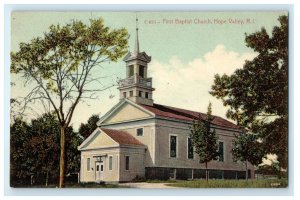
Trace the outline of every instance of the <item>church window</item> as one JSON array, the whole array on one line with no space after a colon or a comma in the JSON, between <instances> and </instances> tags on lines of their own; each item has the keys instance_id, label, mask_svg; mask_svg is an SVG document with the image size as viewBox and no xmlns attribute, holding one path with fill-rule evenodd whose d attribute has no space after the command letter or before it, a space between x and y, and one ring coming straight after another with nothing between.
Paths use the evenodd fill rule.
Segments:
<instances>
[{"instance_id":1,"label":"church window","mask_svg":"<svg viewBox=\"0 0 300 200\"><path fill-rule=\"evenodd\" d=\"M112 165L113 159L112 161L112 156L109 156L109 170L112 170Z\"/></svg>"},{"instance_id":2,"label":"church window","mask_svg":"<svg viewBox=\"0 0 300 200\"><path fill-rule=\"evenodd\" d=\"M129 67L129 77L133 76L134 74L134 67L135 66L131 65Z\"/></svg>"},{"instance_id":3,"label":"church window","mask_svg":"<svg viewBox=\"0 0 300 200\"><path fill-rule=\"evenodd\" d=\"M139 77L140 75L143 79L144 77L144 66L139 65Z\"/></svg>"},{"instance_id":4,"label":"church window","mask_svg":"<svg viewBox=\"0 0 300 200\"><path fill-rule=\"evenodd\" d=\"M90 171L90 158L87 158L87 171Z\"/></svg>"},{"instance_id":5,"label":"church window","mask_svg":"<svg viewBox=\"0 0 300 200\"><path fill-rule=\"evenodd\" d=\"M129 170L129 156L125 156L125 170Z\"/></svg>"},{"instance_id":6,"label":"church window","mask_svg":"<svg viewBox=\"0 0 300 200\"><path fill-rule=\"evenodd\" d=\"M188 159L193 159L194 157L194 149L192 145L192 141L190 137L188 137L188 144L187 148L188 154Z\"/></svg>"},{"instance_id":7,"label":"church window","mask_svg":"<svg viewBox=\"0 0 300 200\"><path fill-rule=\"evenodd\" d=\"M137 136L143 136L143 128L138 128L137 131Z\"/></svg>"},{"instance_id":8,"label":"church window","mask_svg":"<svg viewBox=\"0 0 300 200\"><path fill-rule=\"evenodd\" d=\"M177 136L173 135L170 135L170 147L169 145L170 151L170 157L175 157L176 159L177 155Z\"/></svg>"},{"instance_id":9,"label":"church window","mask_svg":"<svg viewBox=\"0 0 300 200\"><path fill-rule=\"evenodd\" d=\"M223 142L219 142L219 156L218 160L221 162L224 162L224 143Z\"/></svg>"}]
</instances>

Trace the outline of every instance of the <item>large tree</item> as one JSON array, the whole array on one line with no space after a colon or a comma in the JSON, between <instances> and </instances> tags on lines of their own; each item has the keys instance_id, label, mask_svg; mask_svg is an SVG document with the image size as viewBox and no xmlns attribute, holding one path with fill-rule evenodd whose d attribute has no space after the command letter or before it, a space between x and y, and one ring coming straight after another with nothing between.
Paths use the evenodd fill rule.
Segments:
<instances>
[{"instance_id":1,"label":"large tree","mask_svg":"<svg viewBox=\"0 0 300 200\"><path fill-rule=\"evenodd\" d=\"M105 26L102 19L93 19L88 26L80 21L74 21L63 26L59 25L54 25L50 26L49 31L44 33L43 37L39 37L33 38L29 43L20 43L19 47L19 51L11 53L11 73L17 74L23 78L23 84L33 86L32 90L23 99L16 99L22 107L21 111L25 110L30 107L30 104L40 102L44 105L50 104L50 106L58 118L60 129L60 176L59 187L63 187L65 172L65 138L66 130L71 122L75 109L80 101L87 99L94 99L96 93L108 88L100 82L101 77L95 76L100 69L102 63L107 62L115 62L127 52L127 40L128 34L126 29L111 29Z\"/></svg>"},{"instance_id":2,"label":"large tree","mask_svg":"<svg viewBox=\"0 0 300 200\"><path fill-rule=\"evenodd\" d=\"M258 142L258 136L250 133L243 133L239 135L233 140L232 150L232 154L235 160L239 160L245 163L246 180L248 180L248 162L254 165L258 165L258 164L262 163L263 153L261 146L261 143Z\"/></svg>"},{"instance_id":3,"label":"large tree","mask_svg":"<svg viewBox=\"0 0 300 200\"><path fill-rule=\"evenodd\" d=\"M250 34L246 34L245 40L246 46L251 48L258 54L253 60L245 62L243 68L237 70L231 75L215 75L215 79L210 93L217 98L222 100L224 105L230 107L226 116L238 122L238 124L247 128L253 132L258 133L264 147L265 153L277 154L281 167L287 168L288 146L288 16L279 16L280 26L274 26L271 36L264 27L260 31Z\"/></svg>"},{"instance_id":4,"label":"large tree","mask_svg":"<svg viewBox=\"0 0 300 200\"><path fill-rule=\"evenodd\" d=\"M209 103L207 114L206 118L204 118L199 115L198 119L193 121L192 127L191 128L191 132L190 136L195 153L199 155L199 162L201 163L205 163L206 171L206 179L208 182L208 162L217 158L219 154L218 149L217 138L215 130L211 128L211 125L214 118L212 115L212 112L211 103Z\"/></svg>"}]
</instances>

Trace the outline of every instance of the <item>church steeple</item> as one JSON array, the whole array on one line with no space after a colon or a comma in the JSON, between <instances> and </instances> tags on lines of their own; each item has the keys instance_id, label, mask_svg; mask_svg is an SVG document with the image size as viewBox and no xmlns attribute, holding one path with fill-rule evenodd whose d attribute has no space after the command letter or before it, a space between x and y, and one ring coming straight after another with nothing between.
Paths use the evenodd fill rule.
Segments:
<instances>
[{"instance_id":1,"label":"church steeple","mask_svg":"<svg viewBox=\"0 0 300 200\"><path fill-rule=\"evenodd\" d=\"M135 41L134 54L138 55L139 53L139 45L138 30L138 19L136 15L136 37Z\"/></svg>"},{"instance_id":2,"label":"church steeple","mask_svg":"<svg viewBox=\"0 0 300 200\"><path fill-rule=\"evenodd\" d=\"M148 64L151 60L151 57L144 52L140 52L139 44L138 29L139 31L138 24L138 19L136 16L136 35L134 49L132 53L130 52L125 56L124 60L126 64L126 78L119 81L119 85L120 95L120 100L125 98L129 99L134 102L141 104L153 106L153 100L152 95L154 90L155 90L152 86L152 78L147 78L147 72Z\"/></svg>"}]
</instances>

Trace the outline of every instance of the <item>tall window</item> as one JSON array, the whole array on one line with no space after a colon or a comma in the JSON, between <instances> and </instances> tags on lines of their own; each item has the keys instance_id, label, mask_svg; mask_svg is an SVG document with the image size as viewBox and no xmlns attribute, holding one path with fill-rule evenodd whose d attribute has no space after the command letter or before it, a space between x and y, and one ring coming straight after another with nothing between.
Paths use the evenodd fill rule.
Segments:
<instances>
[{"instance_id":1,"label":"tall window","mask_svg":"<svg viewBox=\"0 0 300 200\"><path fill-rule=\"evenodd\" d=\"M125 169L128 170L129 170L129 156L125 156Z\"/></svg>"},{"instance_id":2,"label":"tall window","mask_svg":"<svg viewBox=\"0 0 300 200\"><path fill-rule=\"evenodd\" d=\"M142 91L139 91L139 97L142 97Z\"/></svg>"},{"instance_id":3,"label":"tall window","mask_svg":"<svg viewBox=\"0 0 300 200\"><path fill-rule=\"evenodd\" d=\"M143 128L138 128L137 131L137 136L143 136Z\"/></svg>"},{"instance_id":4,"label":"tall window","mask_svg":"<svg viewBox=\"0 0 300 200\"><path fill-rule=\"evenodd\" d=\"M188 154L188 159L193 159L194 157L194 149L192 145L192 141L191 138L188 138L188 144L187 148Z\"/></svg>"},{"instance_id":5,"label":"tall window","mask_svg":"<svg viewBox=\"0 0 300 200\"><path fill-rule=\"evenodd\" d=\"M224 143L223 142L219 142L219 160L220 162L224 162Z\"/></svg>"},{"instance_id":6,"label":"tall window","mask_svg":"<svg viewBox=\"0 0 300 200\"><path fill-rule=\"evenodd\" d=\"M112 170L112 165L113 159L112 161L112 156L109 156L109 170Z\"/></svg>"},{"instance_id":7,"label":"tall window","mask_svg":"<svg viewBox=\"0 0 300 200\"><path fill-rule=\"evenodd\" d=\"M177 136L171 135L170 138L170 157L177 157Z\"/></svg>"},{"instance_id":8,"label":"tall window","mask_svg":"<svg viewBox=\"0 0 300 200\"><path fill-rule=\"evenodd\" d=\"M135 66L131 65L129 67L129 77L133 76L134 74L134 67Z\"/></svg>"},{"instance_id":9,"label":"tall window","mask_svg":"<svg viewBox=\"0 0 300 200\"><path fill-rule=\"evenodd\" d=\"M87 158L87 171L90 171L90 158Z\"/></svg>"},{"instance_id":10,"label":"tall window","mask_svg":"<svg viewBox=\"0 0 300 200\"><path fill-rule=\"evenodd\" d=\"M133 95L133 91L130 91L130 97L134 96Z\"/></svg>"},{"instance_id":11,"label":"tall window","mask_svg":"<svg viewBox=\"0 0 300 200\"><path fill-rule=\"evenodd\" d=\"M147 92L145 92L145 98L149 99L147 98L149 98L149 93Z\"/></svg>"},{"instance_id":12,"label":"tall window","mask_svg":"<svg viewBox=\"0 0 300 200\"><path fill-rule=\"evenodd\" d=\"M139 65L139 77L140 75L143 79L144 77L144 66Z\"/></svg>"},{"instance_id":13,"label":"tall window","mask_svg":"<svg viewBox=\"0 0 300 200\"><path fill-rule=\"evenodd\" d=\"M126 98L126 92L123 92L123 98Z\"/></svg>"}]
</instances>

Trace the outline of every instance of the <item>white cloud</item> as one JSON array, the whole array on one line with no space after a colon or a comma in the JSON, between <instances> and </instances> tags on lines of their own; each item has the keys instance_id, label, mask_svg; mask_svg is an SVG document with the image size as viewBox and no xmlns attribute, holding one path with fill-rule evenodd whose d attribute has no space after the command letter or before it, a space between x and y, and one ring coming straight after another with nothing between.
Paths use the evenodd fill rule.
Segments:
<instances>
[{"instance_id":1,"label":"white cloud","mask_svg":"<svg viewBox=\"0 0 300 200\"><path fill-rule=\"evenodd\" d=\"M277 156L273 154L267 154L267 157L262 159L263 163L262 161L262 164L271 165L273 161L274 162L277 162Z\"/></svg>"},{"instance_id":2,"label":"white cloud","mask_svg":"<svg viewBox=\"0 0 300 200\"><path fill-rule=\"evenodd\" d=\"M232 51L227 51L224 45L220 44L215 47L212 51L206 53L203 57L197 58L187 63L182 62L178 57L174 56L166 63L154 60L150 63L149 70L149 76L153 78L153 84L156 89L154 92L154 100L156 103L198 111L205 113L207 110L208 102L211 101L213 105L213 114L225 117L226 109L222 104L222 102L209 94L214 78L214 74L232 74L237 68L241 68L246 60L250 60L254 58L256 54L254 53L242 53L242 54Z\"/></svg>"}]
</instances>

